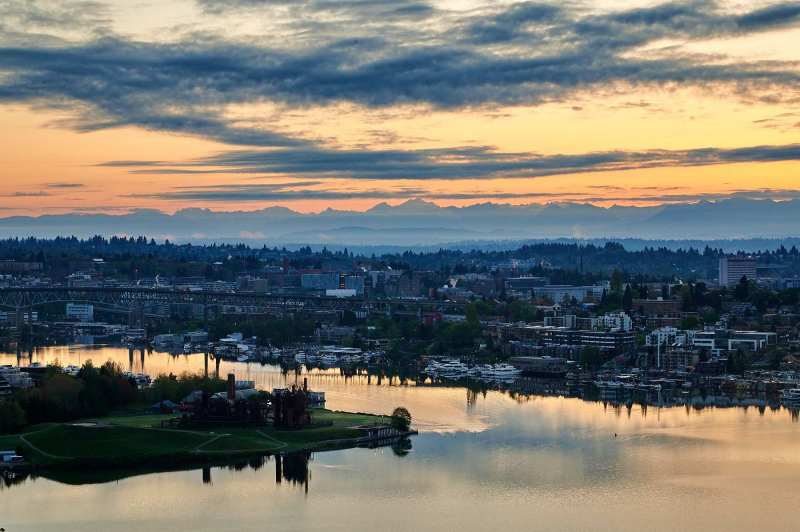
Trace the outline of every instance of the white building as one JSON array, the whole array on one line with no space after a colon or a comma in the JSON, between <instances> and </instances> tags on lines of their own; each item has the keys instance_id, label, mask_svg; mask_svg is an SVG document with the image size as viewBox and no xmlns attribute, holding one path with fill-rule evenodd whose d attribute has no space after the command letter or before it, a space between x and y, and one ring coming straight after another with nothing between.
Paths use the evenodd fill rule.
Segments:
<instances>
[{"instance_id":1,"label":"white building","mask_svg":"<svg viewBox=\"0 0 800 532\"><path fill-rule=\"evenodd\" d=\"M645 345L649 347L662 346L685 346L693 343L694 331L683 331L673 327L663 327L654 330L647 334L645 338Z\"/></svg>"},{"instance_id":2,"label":"white building","mask_svg":"<svg viewBox=\"0 0 800 532\"><path fill-rule=\"evenodd\" d=\"M616 313L608 313L602 316L596 318L593 329L600 329L611 330L628 331L632 330L632 319L624 312L618 312Z\"/></svg>"},{"instance_id":3,"label":"white building","mask_svg":"<svg viewBox=\"0 0 800 532\"><path fill-rule=\"evenodd\" d=\"M94 318L94 307L90 304L86 304L66 303L66 315L67 319L71 319L83 322L91 322Z\"/></svg>"},{"instance_id":4,"label":"white building","mask_svg":"<svg viewBox=\"0 0 800 532\"><path fill-rule=\"evenodd\" d=\"M773 332L749 331L740 331L720 329L707 329L703 331L697 331L691 341L694 347L710 349L714 355L720 355L727 351L735 351L739 349L751 351L758 351L777 344L777 334Z\"/></svg>"},{"instance_id":5,"label":"white building","mask_svg":"<svg viewBox=\"0 0 800 532\"><path fill-rule=\"evenodd\" d=\"M731 256L729 257L723 257L719 259L719 276L718 281L720 286L729 287L737 285L744 276L749 280L757 280L756 261L753 257L737 256Z\"/></svg>"}]
</instances>

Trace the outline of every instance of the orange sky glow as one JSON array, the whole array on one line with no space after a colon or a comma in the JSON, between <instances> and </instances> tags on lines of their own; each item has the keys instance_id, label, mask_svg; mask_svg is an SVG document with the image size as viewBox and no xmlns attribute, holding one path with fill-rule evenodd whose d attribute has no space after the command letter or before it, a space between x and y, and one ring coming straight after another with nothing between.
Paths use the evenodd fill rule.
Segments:
<instances>
[{"instance_id":1,"label":"orange sky glow","mask_svg":"<svg viewBox=\"0 0 800 532\"><path fill-rule=\"evenodd\" d=\"M68 24L56 19L70 2L10 2L12 23L0 27L0 217L77 211L118 213L146 207L170 212L195 206L217 210L253 210L279 204L306 213L329 208L363 210L383 201L395 204L417 196L440 204L582 202L598 205L640 205L722 199L734 194L791 199L800 194L800 12L772 2L729 2L702 9L692 2L588 2L571 7L532 8L529 3L435 2L396 14L367 1L359 13L332 7L323 0L304 2L297 14L280 3L181 0L168 5L146 1L133 10L127 2L109 1ZM576 55L591 52L601 40L613 51L595 61L609 61L602 74ZM313 57L342 50L341 68L316 74ZM575 75L549 71L516 81L546 59L566 63ZM425 67L408 65L440 53L439 63L415 85L399 86ZM549 30L576 32L589 21L601 30L563 42ZM610 37L627 30L635 44L611 42ZM490 77L498 69L507 69L485 86L480 71ZM301 73L288 74L284 89L276 79L294 67ZM152 87L171 72L176 74L157 90ZM379 63L384 74L366 80ZM317 23L318 34L309 35L310 22ZM141 64L141 72L119 79ZM302 88L297 76L312 78Z\"/></svg>"}]
</instances>

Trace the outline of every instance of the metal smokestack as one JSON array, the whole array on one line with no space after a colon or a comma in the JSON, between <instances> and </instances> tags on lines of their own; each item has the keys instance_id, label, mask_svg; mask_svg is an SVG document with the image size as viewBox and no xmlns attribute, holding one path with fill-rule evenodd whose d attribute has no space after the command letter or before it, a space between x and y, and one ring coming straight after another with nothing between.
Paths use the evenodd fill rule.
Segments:
<instances>
[{"instance_id":1,"label":"metal smokestack","mask_svg":"<svg viewBox=\"0 0 800 532\"><path fill-rule=\"evenodd\" d=\"M227 380L227 397L229 401L235 401L236 396L235 381L235 375L229 372Z\"/></svg>"}]
</instances>

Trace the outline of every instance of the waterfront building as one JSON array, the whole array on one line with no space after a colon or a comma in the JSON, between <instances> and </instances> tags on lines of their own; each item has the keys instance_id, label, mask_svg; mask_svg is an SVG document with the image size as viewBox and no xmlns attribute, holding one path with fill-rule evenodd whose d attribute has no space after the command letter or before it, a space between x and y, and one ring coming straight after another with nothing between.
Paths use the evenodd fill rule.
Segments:
<instances>
[{"instance_id":1,"label":"waterfront building","mask_svg":"<svg viewBox=\"0 0 800 532\"><path fill-rule=\"evenodd\" d=\"M770 346L777 344L777 334L773 332L749 331L739 331L724 329L710 329L702 331L697 331L693 336L691 342L694 347L708 349L714 354L718 355L724 352L737 350L760 351Z\"/></svg>"},{"instance_id":2,"label":"waterfront building","mask_svg":"<svg viewBox=\"0 0 800 532\"><path fill-rule=\"evenodd\" d=\"M564 376L567 371L567 363L566 359L560 357L540 356L516 356L509 359L509 363L519 370L532 375L557 377Z\"/></svg>"},{"instance_id":3,"label":"waterfront building","mask_svg":"<svg viewBox=\"0 0 800 532\"><path fill-rule=\"evenodd\" d=\"M537 325L514 325L508 327L504 327L502 331L498 330L502 337L527 342L531 342L546 346L567 346L596 347L602 350L619 354L624 353L635 347L636 343L636 337L632 331L612 330L577 330L560 327Z\"/></svg>"}]
</instances>

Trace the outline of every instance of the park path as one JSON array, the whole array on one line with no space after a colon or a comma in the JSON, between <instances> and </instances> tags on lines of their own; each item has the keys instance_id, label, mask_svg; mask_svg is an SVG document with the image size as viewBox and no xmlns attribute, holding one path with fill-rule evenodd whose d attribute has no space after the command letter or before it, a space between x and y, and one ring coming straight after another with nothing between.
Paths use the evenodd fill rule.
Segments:
<instances>
[{"instance_id":1,"label":"park path","mask_svg":"<svg viewBox=\"0 0 800 532\"><path fill-rule=\"evenodd\" d=\"M224 437L230 436L230 434L224 433L223 434L219 434L203 442L190 450L189 452L195 453L202 452L209 452L207 451L202 451L201 448L220 439Z\"/></svg>"},{"instance_id":2,"label":"park path","mask_svg":"<svg viewBox=\"0 0 800 532\"><path fill-rule=\"evenodd\" d=\"M53 454L45 451L35 445L27 439L27 435L37 434L48 430L52 427L48 427L48 428L26 434L21 434L20 439L24 444L28 446L35 451L49 458L54 459L61 459L68 460L74 457L62 456Z\"/></svg>"},{"instance_id":3,"label":"park path","mask_svg":"<svg viewBox=\"0 0 800 532\"><path fill-rule=\"evenodd\" d=\"M288 444L288 443L277 439L267 434L260 430L255 431L265 438L278 444L278 446L273 448L273 450L281 449L289 445Z\"/></svg>"}]
</instances>

